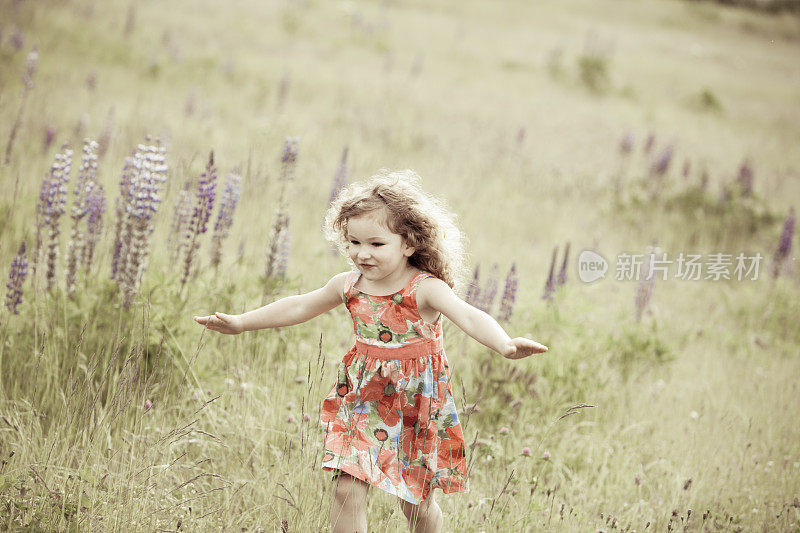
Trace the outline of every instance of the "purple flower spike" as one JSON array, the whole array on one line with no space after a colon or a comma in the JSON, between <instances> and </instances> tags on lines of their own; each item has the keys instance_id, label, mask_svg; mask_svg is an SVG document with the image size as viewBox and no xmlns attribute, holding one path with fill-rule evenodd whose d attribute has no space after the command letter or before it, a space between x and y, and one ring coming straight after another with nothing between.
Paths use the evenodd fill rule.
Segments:
<instances>
[{"instance_id":1,"label":"purple flower spike","mask_svg":"<svg viewBox=\"0 0 800 533\"><path fill-rule=\"evenodd\" d=\"M567 268L570 249L570 244L571 243L567 242L561 267L558 275L556 281L556 285L560 286L565 284L567 280Z\"/></svg>"},{"instance_id":2,"label":"purple flower spike","mask_svg":"<svg viewBox=\"0 0 800 533\"><path fill-rule=\"evenodd\" d=\"M46 269L47 289L52 288L56 282L56 271L60 240L60 229L59 220L66 210L67 186L71 169L72 151L65 146L63 153L57 154L49 174L43 181L37 206L37 228L36 249L34 255L34 273L39 272L39 268L43 260L42 255L46 253Z\"/></svg>"},{"instance_id":3,"label":"purple flower spike","mask_svg":"<svg viewBox=\"0 0 800 533\"><path fill-rule=\"evenodd\" d=\"M740 187L741 195L744 197L748 197L752 196L753 188L753 172L751 167L749 161L744 161L740 167L737 180Z\"/></svg>"},{"instance_id":4,"label":"purple flower spike","mask_svg":"<svg viewBox=\"0 0 800 533\"><path fill-rule=\"evenodd\" d=\"M241 188L241 177L236 174L230 173L227 178L225 189L222 195L219 212L216 220L212 242L212 247L211 256L212 264L216 265L220 264L222 243L228 236L233 222L233 214L235 210L240 196Z\"/></svg>"},{"instance_id":5,"label":"purple flower spike","mask_svg":"<svg viewBox=\"0 0 800 533\"><path fill-rule=\"evenodd\" d=\"M791 249L796 219L794 207L791 207L784 222L783 227L778 246L773 258L773 277L778 277L785 268L786 270L788 263L788 259L791 253Z\"/></svg>"},{"instance_id":6,"label":"purple flower spike","mask_svg":"<svg viewBox=\"0 0 800 533\"><path fill-rule=\"evenodd\" d=\"M652 296L655 280L655 276L653 270L653 261L656 253L655 244L645 253L645 261L642 270L642 278L637 288L635 301L636 322L640 321Z\"/></svg>"},{"instance_id":7,"label":"purple flower spike","mask_svg":"<svg viewBox=\"0 0 800 533\"><path fill-rule=\"evenodd\" d=\"M476 264L471 282L469 283L465 297L465 301L471 305L476 306L479 304L480 295L479 272L479 264Z\"/></svg>"},{"instance_id":8,"label":"purple flower spike","mask_svg":"<svg viewBox=\"0 0 800 533\"><path fill-rule=\"evenodd\" d=\"M555 265L557 260L558 246L555 246L553 252L549 272L542 297L545 300L552 301L554 292L556 288L555 269Z\"/></svg>"},{"instance_id":9,"label":"purple flower spike","mask_svg":"<svg viewBox=\"0 0 800 533\"><path fill-rule=\"evenodd\" d=\"M673 147L670 145L665 148L660 155L651 168L651 174L655 174L660 177L664 176L670 165L672 159L673 153Z\"/></svg>"},{"instance_id":10,"label":"purple flower spike","mask_svg":"<svg viewBox=\"0 0 800 533\"><path fill-rule=\"evenodd\" d=\"M201 174L195 196L194 210L185 235L186 249L181 285L183 286L193 274L195 259L200 246L200 236L207 232L207 227L214 205L216 189L217 170L215 166L213 152L211 150L205 171Z\"/></svg>"},{"instance_id":11,"label":"purple flower spike","mask_svg":"<svg viewBox=\"0 0 800 533\"><path fill-rule=\"evenodd\" d=\"M489 313L494 303L495 298L497 294L499 281L498 278L498 265L494 264L487 278L486 285L481 291L482 295L481 304L479 308L485 312Z\"/></svg>"},{"instance_id":12,"label":"purple flower spike","mask_svg":"<svg viewBox=\"0 0 800 533\"><path fill-rule=\"evenodd\" d=\"M504 291L500 305L499 318L502 321L506 321L510 320L514 306L518 282L515 262L511 267L506 277Z\"/></svg>"},{"instance_id":13,"label":"purple flower spike","mask_svg":"<svg viewBox=\"0 0 800 533\"><path fill-rule=\"evenodd\" d=\"M18 314L17 306L22 302L22 286L27 276L27 270L28 262L25 242L23 240L16 255L12 261L7 284L6 306L12 314Z\"/></svg>"}]
</instances>

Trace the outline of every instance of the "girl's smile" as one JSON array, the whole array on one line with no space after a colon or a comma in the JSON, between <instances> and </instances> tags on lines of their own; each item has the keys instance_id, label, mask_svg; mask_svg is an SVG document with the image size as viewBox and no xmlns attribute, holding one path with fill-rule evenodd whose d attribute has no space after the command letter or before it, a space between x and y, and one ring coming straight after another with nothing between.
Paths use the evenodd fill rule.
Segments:
<instances>
[{"instance_id":1,"label":"girl's smile","mask_svg":"<svg viewBox=\"0 0 800 533\"><path fill-rule=\"evenodd\" d=\"M414 252L414 248L407 246L401 236L390 231L385 222L386 213L384 209L350 218L347 223L348 251L349 256L364 278L370 282L371 289L389 292L402 286L407 281L409 268L408 259Z\"/></svg>"}]
</instances>

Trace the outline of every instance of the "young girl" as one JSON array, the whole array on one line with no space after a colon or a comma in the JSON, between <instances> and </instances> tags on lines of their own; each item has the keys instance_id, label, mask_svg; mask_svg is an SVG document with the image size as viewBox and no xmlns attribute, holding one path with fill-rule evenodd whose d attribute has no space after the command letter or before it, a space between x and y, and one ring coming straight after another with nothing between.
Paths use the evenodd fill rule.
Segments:
<instances>
[{"instance_id":1,"label":"young girl","mask_svg":"<svg viewBox=\"0 0 800 533\"><path fill-rule=\"evenodd\" d=\"M411 171L381 174L343 190L327 211L325 227L328 239L335 242L357 270L337 274L324 287L305 294L287 297L241 315L217 314L193 318L210 329L227 334L299 324L344 303L352 317L356 342L339 365L338 380L322 404L321 423L326 428L322 469L334 471L335 488L330 518L333 532L367 532L365 505L369 486L376 487L398 497L412 532L441 532L442 514L434 499L433 489L438 487L446 493L468 491L464 438L452 393L451 374L442 339L442 315L448 318L473 338L506 357L516 359L547 351L547 347L526 338L510 338L493 318L457 297L452 289L463 264L461 234L440 202L420 190L417 176Z\"/></svg>"}]
</instances>

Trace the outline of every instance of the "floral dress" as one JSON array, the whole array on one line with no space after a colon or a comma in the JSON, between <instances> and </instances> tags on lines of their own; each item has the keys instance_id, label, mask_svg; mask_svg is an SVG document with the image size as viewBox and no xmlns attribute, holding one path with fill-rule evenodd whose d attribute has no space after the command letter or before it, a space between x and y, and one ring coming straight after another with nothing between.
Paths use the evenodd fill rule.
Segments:
<instances>
[{"instance_id":1,"label":"floral dress","mask_svg":"<svg viewBox=\"0 0 800 533\"><path fill-rule=\"evenodd\" d=\"M354 288L360 274L354 271L346 280L343 298L353 320L356 342L339 365L337 383L322 403L321 422L325 429L323 469L342 471L413 504L420 504L436 486L446 493L470 491L466 474L465 443L452 392L448 362L443 349L441 315L434 324L427 322L420 316L416 302L416 291L421 281L432 275L421 270L396 294L385 296L368 295Z\"/></svg>"}]
</instances>

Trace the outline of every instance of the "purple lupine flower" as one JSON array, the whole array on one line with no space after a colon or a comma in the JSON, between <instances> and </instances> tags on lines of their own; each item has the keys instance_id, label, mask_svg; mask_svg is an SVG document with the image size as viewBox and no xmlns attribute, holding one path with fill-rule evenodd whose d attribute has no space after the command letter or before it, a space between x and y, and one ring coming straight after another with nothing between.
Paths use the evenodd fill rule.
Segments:
<instances>
[{"instance_id":1,"label":"purple lupine flower","mask_svg":"<svg viewBox=\"0 0 800 533\"><path fill-rule=\"evenodd\" d=\"M45 132L43 144L43 150L45 151L49 150L50 147L55 139L56 133L56 129L54 125L50 125L46 128Z\"/></svg>"},{"instance_id":2,"label":"purple lupine flower","mask_svg":"<svg viewBox=\"0 0 800 533\"><path fill-rule=\"evenodd\" d=\"M567 242L561 267L558 275L556 281L557 287L565 284L567 280L567 268L570 249L570 244L571 243Z\"/></svg>"},{"instance_id":3,"label":"purple lupine flower","mask_svg":"<svg viewBox=\"0 0 800 533\"><path fill-rule=\"evenodd\" d=\"M216 186L217 170L214 163L213 151L211 151L205 170L200 177L195 195L194 209L185 236L187 246L181 283L183 287L192 274L196 256L200 246L200 236L207 232L207 227L213 208L216 195Z\"/></svg>"},{"instance_id":4,"label":"purple lupine flower","mask_svg":"<svg viewBox=\"0 0 800 533\"><path fill-rule=\"evenodd\" d=\"M6 306L12 314L18 314L17 308L22 299L22 286L27 276L27 268L28 264L25 240L20 246L18 251L12 261L9 274L9 279L7 283Z\"/></svg>"},{"instance_id":5,"label":"purple lupine flower","mask_svg":"<svg viewBox=\"0 0 800 533\"><path fill-rule=\"evenodd\" d=\"M83 228L83 220L88 212L88 197L96 185L97 154L98 142L86 139L83 146L82 163L78 178L75 183L73 204L70 215L72 222L70 238L67 247L66 285L68 295L75 292L75 281L79 260L84 254L87 235Z\"/></svg>"},{"instance_id":6,"label":"purple lupine flower","mask_svg":"<svg viewBox=\"0 0 800 533\"><path fill-rule=\"evenodd\" d=\"M494 263L487 278L485 287L481 291L482 295L480 309L489 314L494 302L495 298L497 294L499 282L498 265Z\"/></svg>"},{"instance_id":7,"label":"purple lupine flower","mask_svg":"<svg viewBox=\"0 0 800 533\"><path fill-rule=\"evenodd\" d=\"M168 245L170 252L170 260L174 265L182 256L182 252L186 245L186 235L194 209L193 204L192 189L193 183L192 179L186 179L182 188L178 193L178 197L174 207L173 216L168 241Z\"/></svg>"},{"instance_id":8,"label":"purple lupine flower","mask_svg":"<svg viewBox=\"0 0 800 533\"><path fill-rule=\"evenodd\" d=\"M282 277L285 273L285 266L281 272L282 248L288 245L289 217L286 197L289 183L293 181L298 152L297 148L298 142L298 137L287 137L281 159L282 163L281 185L277 210L271 231L266 263L265 278ZM269 285L265 283L265 290L264 297L269 292Z\"/></svg>"},{"instance_id":9,"label":"purple lupine flower","mask_svg":"<svg viewBox=\"0 0 800 533\"><path fill-rule=\"evenodd\" d=\"M751 197L753 190L753 172L751 167L749 161L744 161L740 167L737 179L740 189L741 195L744 197Z\"/></svg>"},{"instance_id":10,"label":"purple lupine flower","mask_svg":"<svg viewBox=\"0 0 800 533\"><path fill-rule=\"evenodd\" d=\"M556 288L555 269L556 259L557 261L558 246L555 246L553 252L549 272L542 297L545 300L552 301L554 292Z\"/></svg>"},{"instance_id":11,"label":"purple lupine flower","mask_svg":"<svg viewBox=\"0 0 800 533\"><path fill-rule=\"evenodd\" d=\"M653 164L651 168L651 176L653 173L657 175L662 178L668 169L672 159L673 153L673 147L670 145L665 148L662 152L658 158Z\"/></svg>"},{"instance_id":12,"label":"purple lupine flower","mask_svg":"<svg viewBox=\"0 0 800 533\"><path fill-rule=\"evenodd\" d=\"M645 254L646 259L642 269L643 277L637 287L635 301L636 322L640 321L647 306L651 298L655 281L655 277L653 271L653 262L655 254L654 247Z\"/></svg>"},{"instance_id":13,"label":"purple lupine flower","mask_svg":"<svg viewBox=\"0 0 800 533\"><path fill-rule=\"evenodd\" d=\"M19 52L24 46L24 36L19 28L15 28L15 29L10 38L11 43L16 52Z\"/></svg>"},{"instance_id":14,"label":"purple lupine flower","mask_svg":"<svg viewBox=\"0 0 800 533\"><path fill-rule=\"evenodd\" d=\"M239 199L241 190L241 176L231 173L227 176L226 185L221 198L219 211L214 228L214 232L212 240L211 258L212 264L216 265L220 264L222 243L228 236L233 222L233 215Z\"/></svg>"},{"instance_id":15,"label":"purple lupine flower","mask_svg":"<svg viewBox=\"0 0 800 533\"><path fill-rule=\"evenodd\" d=\"M126 162L126 168L120 181L121 195L117 213L122 217L118 222L120 228L118 246L115 250L114 279L118 282L124 308L129 307L138 288L147 265L149 253L149 237L154 229L153 220L161 203L159 193L166 178L165 149L161 143L157 141L156 145L139 145L132 156Z\"/></svg>"},{"instance_id":16,"label":"purple lupine flower","mask_svg":"<svg viewBox=\"0 0 800 533\"><path fill-rule=\"evenodd\" d=\"M691 164L690 166L690 162L687 158L684 162L682 173L682 177L684 180L688 178L690 172Z\"/></svg>"},{"instance_id":17,"label":"purple lupine flower","mask_svg":"<svg viewBox=\"0 0 800 533\"><path fill-rule=\"evenodd\" d=\"M39 265L42 261L41 256L46 250L46 262L47 266L46 275L48 289L52 288L56 281L56 271L60 240L59 220L65 211L67 192L67 185L71 168L72 150L65 146L63 153L56 155L49 174L43 181L37 206L37 248L35 252L35 262L34 273L39 271Z\"/></svg>"},{"instance_id":18,"label":"purple lupine flower","mask_svg":"<svg viewBox=\"0 0 800 533\"><path fill-rule=\"evenodd\" d=\"M22 89L23 93L29 91L34 87L33 77L38 69L39 58L38 51L38 46L34 46L27 56L25 63L25 69L23 73L22 80L24 85Z\"/></svg>"},{"instance_id":19,"label":"purple lupine flower","mask_svg":"<svg viewBox=\"0 0 800 533\"><path fill-rule=\"evenodd\" d=\"M348 147L346 146L343 151L340 164L335 175L329 199L329 203L332 203L338 195L341 190L347 185L347 167Z\"/></svg>"},{"instance_id":20,"label":"purple lupine flower","mask_svg":"<svg viewBox=\"0 0 800 533\"><path fill-rule=\"evenodd\" d=\"M83 250L82 263L84 272L88 272L93 260L95 249L103 230L103 219L106 209L106 205L107 201L104 189L101 184L95 184L95 186L89 194L87 198L87 236L86 245Z\"/></svg>"},{"instance_id":21,"label":"purple lupine flower","mask_svg":"<svg viewBox=\"0 0 800 533\"><path fill-rule=\"evenodd\" d=\"M467 287L467 291L464 300L471 305L475 306L479 305L480 294L479 275L479 264L476 264L474 271L472 280L470 282Z\"/></svg>"},{"instance_id":22,"label":"purple lupine flower","mask_svg":"<svg viewBox=\"0 0 800 533\"><path fill-rule=\"evenodd\" d=\"M120 196L116 201L116 211L115 238L113 247L112 270L110 279L116 280L120 265L123 259L122 254L124 246L123 238L123 232L126 215L125 212L126 207L131 201L131 177L134 171L134 159L136 156L136 150L134 150L129 157L125 157L125 163L121 175L119 183L120 189Z\"/></svg>"},{"instance_id":23,"label":"purple lupine flower","mask_svg":"<svg viewBox=\"0 0 800 533\"><path fill-rule=\"evenodd\" d=\"M623 156L631 153L633 148L634 139L633 134L629 132L624 135L621 141L620 146L620 151Z\"/></svg>"},{"instance_id":24,"label":"purple lupine flower","mask_svg":"<svg viewBox=\"0 0 800 533\"><path fill-rule=\"evenodd\" d=\"M787 263L791 250L795 224L796 220L794 207L791 207L784 222L782 231L777 249L773 257L773 277L778 277Z\"/></svg>"},{"instance_id":25,"label":"purple lupine flower","mask_svg":"<svg viewBox=\"0 0 800 533\"><path fill-rule=\"evenodd\" d=\"M651 151L654 145L655 139L655 134L651 132L648 136L644 145L644 152L649 154Z\"/></svg>"},{"instance_id":26,"label":"purple lupine flower","mask_svg":"<svg viewBox=\"0 0 800 533\"><path fill-rule=\"evenodd\" d=\"M298 152L298 137L287 137L285 140L284 150L281 158L282 164L282 172L281 179L284 181L291 181L294 177L294 173Z\"/></svg>"},{"instance_id":27,"label":"purple lupine flower","mask_svg":"<svg viewBox=\"0 0 800 533\"><path fill-rule=\"evenodd\" d=\"M511 317L515 301L518 282L515 263L513 263L506 277L504 290L499 311L499 320L507 322Z\"/></svg>"}]
</instances>

